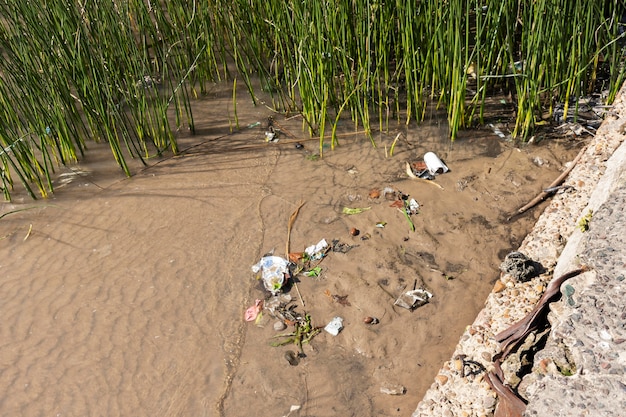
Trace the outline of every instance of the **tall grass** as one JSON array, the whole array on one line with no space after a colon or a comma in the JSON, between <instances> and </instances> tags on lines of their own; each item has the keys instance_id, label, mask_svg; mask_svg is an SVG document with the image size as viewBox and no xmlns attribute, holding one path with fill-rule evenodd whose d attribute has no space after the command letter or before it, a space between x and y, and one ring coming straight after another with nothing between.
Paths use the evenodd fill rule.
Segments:
<instances>
[{"instance_id":1,"label":"tall grass","mask_svg":"<svg viewBox=\"0 0 626 417\"><path fill-rule=\"evenodd\" d=\"M254 77L260 78L262 87L272 93L276 110L302 113L304 129L320 137L320 153L324 148L324 139L330 131L332 148L337 144L337 125L348 122L365 129L374 145L372 129L393 130L393 124L424 120L429 107L443 108L448 115L450 139L454 139L461 129L484 122L486 98L496 93L510 93L515 110L514 136L523 140L533 133L535 126L560 103L576 108L578 99L600 89L607 90L607 103L613 100L626 75L623 19L626 8L619 0L433 0L429 1L345 0L298 1L200 0L115 0L107 3L94 0L65 0L34 2L7 0L0 2L0 153L2 190L7 200L17 179L33 198L53 192L51 178L56 166L75 162L86 149L90 140L107 142L116 161L129 176L128 157L143 160L167 151L178 152L173 129L184 127L194 130L191 102L206 91L207 84L221 79L242 80L255 103Z\"/></svg>"}]
</instances>

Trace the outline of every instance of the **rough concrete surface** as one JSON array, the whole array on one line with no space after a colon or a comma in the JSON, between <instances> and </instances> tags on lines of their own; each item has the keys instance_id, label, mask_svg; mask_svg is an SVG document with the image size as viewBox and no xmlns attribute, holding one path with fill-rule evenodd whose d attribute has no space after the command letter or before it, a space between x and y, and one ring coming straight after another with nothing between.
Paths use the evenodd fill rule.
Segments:
<instances>
[{"instance_id":1,"label":"rough concrete surface","mask_svg":"<svg viewBox=\"0 0 626 417\"><path fill-rule=\"evenodd\" d=\"M626 215L626 143L623 143L608 161L607 170L597 186L583 215L592 212L588 231L576 230L566 246L555 268L555 276L584 265L591 270L563 284L561 288L562 299L552 307L549 319L552 325L552 330L544 350L535 357L534 381L527 389L529 403L526 410L527 416L626 416L626 310L624 304L626 297ZM550 366L554 357L569 357L569 362L566 368L562 366Z\"/></svg>"},{"instance_id":2,"label":"rough concrete surface","mask_svg":"<svg viewBox=\"0 0 626 417\"><path fill-rule=\"evenodd\" d=\"M546 272L526 282L520 282L504 272L486 301L485 306L471 326L463 334L451 359L444 364L431 387L412 416L493 416L500 400L485 380L485 373L494 369L493 359L501 350L494 336L521 320L534 308L550 280L582 267L588 268L585 272L562 283L560 299L550 305L549 329L532 333L518 349L518 353L501 363L506 382L527 404L524 416L626 416L626 265L626 145L625 139L626 116L626 88L622 87L611 113L587 146L582 157L565 181L574 191L556 194L518 250L544 267ZM478 363L484 367L484 372L468 372L467 364Z\"/></svg>"}]
</instances>

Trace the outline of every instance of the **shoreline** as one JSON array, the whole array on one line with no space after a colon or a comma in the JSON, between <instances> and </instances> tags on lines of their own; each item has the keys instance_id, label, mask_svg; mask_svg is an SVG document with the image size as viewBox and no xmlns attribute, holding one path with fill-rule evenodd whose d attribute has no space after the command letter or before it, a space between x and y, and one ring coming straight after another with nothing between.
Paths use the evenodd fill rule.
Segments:
<instances>
[{"instance_id":1,"label":"shoreline","mask_svg":"<svg viewBox=\"0 0 626 417\"><path fill-rule=\"evenodd\" d=\"M538 302L553 276L557 276L562 264L572 264L577 255L574 250L564 250L569 242L580 238L581 233L578 229L579 220L586 215L590 207L597 207L605 200L610 188L602 183L607 172L616 169L611 165L626 165L623 159L610 160L624 140L624 128L626 124L626 86L622 86L612 110L587 146L579 161L566 178L563 185L573 187L573 191L564 191L553 196L536 223L533 229L525 238L518 250L534 261L539 262L546 272L524 283L517 282L508 274L502 274L473 323L464 331L450 360L444 363L434 381L413 413L412 417L449 416L493 416L499 400L487 381L486 373L494 369L493 360L500 350L494 336L524 318ZM523 384L520 390L527 387Z\"/></svg>"}]
</instances>

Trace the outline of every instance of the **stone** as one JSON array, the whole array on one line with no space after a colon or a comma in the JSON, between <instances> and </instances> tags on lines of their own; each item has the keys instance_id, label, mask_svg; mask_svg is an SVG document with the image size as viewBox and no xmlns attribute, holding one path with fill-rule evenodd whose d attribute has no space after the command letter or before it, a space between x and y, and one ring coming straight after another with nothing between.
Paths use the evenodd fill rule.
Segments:
<instances>
[{"instance_id":1,"label":"stone","mask_svg":"<svg viewBox=\"0 0 626 417\"><path fill-rule=\"evenodd\" d=\"M501 280L497 280L495 284L494 285L492 292L497 293L501 292L502 291L506 288L506 286Z\"/></svg>"},{"instance_id":2,"label":"stone","mask_svg":"<svg viewBox=\"0 0 626 417\"><path fill-rule=\"evenodd\" d=\"M287 326L286 325L284 322L279 320L280 321L276 321L273 325L275 331L281 331L285 330Z\"/></svg>"},{"instance_id":3,"label":"stone","mask_svg":"<svg viewBox=\"0 0 626 417\"><path fill-rule=\"evenodd\" d=\"M448 377L444 375L440 374L438 374L435 378L435 379L441 386L445 385L448 381Z\"/></svg>"},{"instance_id":4,"label":"stone","mask_svg":"<svg viewBox=\"0 0 626 417\"><path fill-rule=\"evenodd\" d=\"M403 395L406 393L406 389L403 385L388 383L384 383L380 388L380 392L389 395Z\"/></svg>"}]
</instances>

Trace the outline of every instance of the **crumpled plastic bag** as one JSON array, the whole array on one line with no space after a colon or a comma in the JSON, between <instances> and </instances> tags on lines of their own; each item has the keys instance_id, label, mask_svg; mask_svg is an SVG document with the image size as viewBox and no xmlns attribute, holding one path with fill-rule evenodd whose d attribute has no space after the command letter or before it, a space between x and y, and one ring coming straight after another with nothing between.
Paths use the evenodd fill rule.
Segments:
<instances>
[{"instance_id":1,"label":"crumpled plastic bag","mask_svg":"<svg viewBox=\"0 0 626 417\"><path fill-rule=\"evenodd\" d=\"M288 278L290 277L289 262L283 258L276 256L265 256L256 264L252 266L253 273L256 274L257 279L262 279L265 288L274 295L278 294Z\"/></svg>"}]
</instances>

